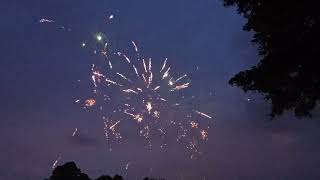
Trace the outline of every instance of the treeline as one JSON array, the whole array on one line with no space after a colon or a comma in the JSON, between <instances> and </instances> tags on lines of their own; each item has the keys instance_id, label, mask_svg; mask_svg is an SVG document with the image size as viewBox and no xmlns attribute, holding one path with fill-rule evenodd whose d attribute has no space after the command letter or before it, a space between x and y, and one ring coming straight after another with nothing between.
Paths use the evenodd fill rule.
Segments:
<instances>
[{"instance_id":1,"label":"treeline","mask_svg":"<svg viewBox=\"0 0 320 180\"><path fill-rule=\"evenodd\" d=\"M68 162L63 165L59 166L58 166L53 170L52 175L48 178L44 179L47 180L93 180L86 174L82 172L81 171L74 162ZM118 175L113 176L113 177L107 175L103 175L99 177L94 180L124 180L124 178L122 176ZM165 180L163 179L157 179L145 177L143 180Z\"/></svg>"}]
</instances>

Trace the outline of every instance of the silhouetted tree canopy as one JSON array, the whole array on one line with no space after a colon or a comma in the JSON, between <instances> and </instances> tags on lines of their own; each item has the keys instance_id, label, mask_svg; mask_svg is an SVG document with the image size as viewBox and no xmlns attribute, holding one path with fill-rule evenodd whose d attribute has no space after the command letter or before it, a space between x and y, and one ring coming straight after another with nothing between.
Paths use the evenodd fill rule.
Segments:
<instances>
[{"instance_id":1,"label":"silhouetted tree canopy","mask_svg":"<svg viewBox=\"0 0 320 180\"><path fill-rule=\"evenodd\" d=\"M243 15L248 20L244 26L244 30L254 32L254 36L252 42L258 46L259 54L261 58L259 63L255 66L248 70L243 71L235 75L228 83L235 85L241 88L245 91L253 91L263 93L266 99L271 100L272 108L271 116L281 115L285 110L293 110L296 116L303 116L310 115L310 111L315 107L319 99L320 91L320 70L318 66L320 47L319 29L320 12L316 1L295 1L281 0L277 1L267 0L224 0L224 6L236 6L239 14Z\"/></svg>"},{"instance_id":2,"label":"silhouetted tree canopy","mask_svg":"<svg viewBox=\"0 0 320 180\"><path fill-rule=\"evenodd\" d=\"M82 173L80 169L78 168L74 162L68 162L63 165L59 166L58 166L54 169L50 178L44 180L91 180L87 174ZM105 175L103 175L98 178L94 180L124 180L122 176L118 175L116 175L113 177ZM147 178L147 177L142 180L156 180L158 179ZM165 179L160 179L163 180Z\"/></svg>"}]
</instances>

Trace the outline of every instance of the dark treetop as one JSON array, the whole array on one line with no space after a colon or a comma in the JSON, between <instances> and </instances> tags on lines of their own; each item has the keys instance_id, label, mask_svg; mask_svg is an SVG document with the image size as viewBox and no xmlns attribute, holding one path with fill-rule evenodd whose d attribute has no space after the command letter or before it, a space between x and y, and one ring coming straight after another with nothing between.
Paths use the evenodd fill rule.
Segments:
<instances>
[{"instance_id":1,"label":"dark treetop","mask_svg":"<svg viewBox=\"0 0 320 180\"><path fill-rule=\"evenodd\" d=\"M297 117L310 115L310 111L315 107L319 99L320 91L320 71L317 63L319 60L320 46L319 25L320 15L318 6L314 3L317 1L266 1L258 0L254 1L250 0L224 0L225 6L237 6L239 14L243 15L248 20L244 26L244 30L254 32L252 42L257 45L261 59L257 65L248 70L243 71L235 75L228 83L236 85L246 91L255 91L264 94L266 99L270 100L272 104L272 109L271 116L281 115L285 110L292 110Z\"/></svg>"},{"instance_id":2,"label":"dark treetop","mask_svg":"<svg viewBox=\"0 0 320 180\"><path fill-rule=\"evenodd\" d=\"M81 172L81 171L76 165L74 162L68 162L63 165L57 167L53 170L52 174L49 179L44 179L47 180L91 180L87 174ZM107 175L103 175L98 178L94 180L124 180L122 176L116 175L113 177ZM156 180L158 179L149 178L147 177L142 180Z\"/></svg>"}]
</instances>

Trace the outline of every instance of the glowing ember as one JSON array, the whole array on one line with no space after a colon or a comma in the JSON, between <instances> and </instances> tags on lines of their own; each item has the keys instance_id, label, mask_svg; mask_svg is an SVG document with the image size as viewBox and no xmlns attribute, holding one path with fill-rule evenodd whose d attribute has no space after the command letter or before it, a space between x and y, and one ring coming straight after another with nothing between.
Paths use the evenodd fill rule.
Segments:
<instances>
[{"instance_id":1,"label":"glowing ember","mask_svg":"<svg viewBox=\"0 0 320 180\"><path fill-rule=\"evenodd\" d=\"M93 99L87 99L85 102L85 106L90 107L95 105L96 103L97 102Z\"/></svg>"}]
</instances>

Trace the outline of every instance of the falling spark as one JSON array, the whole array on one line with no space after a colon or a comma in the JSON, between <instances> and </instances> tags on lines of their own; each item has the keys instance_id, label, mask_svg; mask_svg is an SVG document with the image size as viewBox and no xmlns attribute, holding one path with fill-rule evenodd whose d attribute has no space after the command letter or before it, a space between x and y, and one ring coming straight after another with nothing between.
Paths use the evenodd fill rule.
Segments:
<instances>
[{"instance_id":1,"label":"falling spark","mask_svg":"<svg viewBox=\"0 0 320 180\"><path fill-rule=\"evenodd\" d=\"M122 74L117 72L117 76L118 75L124 79L128 81L130 80L126 77L126 76Z\"/></svg>"},{"instance_id":2,"label":"falling spark","mask_svg":"<svg viewBox=\"0 0 320 180\"><path fill-rule=\"evenodd\" d=\"M98 71L93 71L93 74L98 77L106 77Z\"/></svg>"},{"instance_id":3,"label":"falling spark","mask_svg":"<svg viewBox=\"0 0 320 180\"><path fill-rule=\"evenodd\" d=\"M160 100L164 101L168 101L166 99L162 98L160 98Z\"/></svg>"},{"instance_id":4,"label":"falling spark","mask_svg":"<svg viewBox=\"0 0 320 180\"><path fill-rule=\"evenodd\" d=\"M149 77L148 88L149 86L150 85L151 85L153 78L153 73L151 72Z\"/></svg>"},{"instance_id":5,"label":"falling spark","mask_svg":"<svg viewBox=\"0 0 320 180\"><path fill-rule=\"evenodd\" d=\"M150 57L149 59L149 64L148 68L149 72L151 72L152 66L152 61Z\"/></svg>"},{"instance_id":6,"label":"falling spark","mask_svg":"<svg viewBox=\"0 0 320 180\"><path fill-rule=\"evenodd\" d=\"M169 91L172 91L184 89L189 87L190 83L184 83L186 84L178 85L174 88Z\"/></svg>"},{"instance_id":7,"label":"falling spark","mask_svg":"<svg viewBox=\"0 0 320 180\"><path fill-rule=\"evenodd\" d=\"M138 50L137 46L133 40L132 43L136 52L138 52Z\"/></svg>"},{"instance_id":8,"label":"falling spark","mask_svg":"<svg viewBox=\"0 0 320 180\"><path fill-rule=\"evenodd\" d=\"M170 66L163 75L162 80L169 76Z\"/></svg>"},{"instance_id":9,"label":"falling spark","mask_svg":"<svg viewBox=\"0 0 320 180\"><path fill-rule=\"evenodd\" d=\"M80 101L78 98L76 101L75 99L75 103L79 103Z\"/></svg>"},{"instance_id":10,"label":"falling spark","mask_svg":"<svg viewBox=\"0 0 320 180\"><path fill-rule=\"evenodd\" d=\"M130 59L125 55L123 55L128 63L131 63Z\"/></svg>"},{"instance_id":11,"label":"falling spark","mask_svg":"<svg viewBox=\"0 0 320 180\"><path fill-rule=\"evenodd\" d=\"M111 61L109 59L109 68L112 69L113 67Z\"/></svg>"},{"instance_id":12,"label":"falling spark","mask_svg":"<svg viewBox=\"0 0 320 180\"><path fill-rule=\"evenodd\" d=\"M110 125L110 129L115 129L113 128L117 125L122 121L120 120L118 121L114 124L111 126Z\"/></svg>"},{"instance_id":13,"label":"falling spark","mask_svg":"<svg viewBox=\"0 0 320 180\"><path fill-rule=\"evenodd\" d=\"M158 90L160 87L161 86L156 86L154 89L154 91Z\"/></svg>"},{"instance_id":14,"label":"falling spark","mask_svg":"<svg viewBox=\"0 0 320 180\"><path fill-rule=\"evenodd\" d=\"M39 23L54 23L54 20L43 18L39 20Z\"/></svg>"},{"instance_id":15,"label":"falling spark","mask_svg":"<svg viewBox=\"0 0 320 180\"><path fill-rule=\"evenodd\" d=\"M131 116L140 123L141 121L142 123L143 117L143 116L139 114L137 114L135 115L126 111L124 111L124 113Z\"/></svg>"},{"instance_id":16,"label":"falling spark","mask_svg":"<svg viewBox=\"0 0 320 180\"><path fill-rule=\"evenodd\" d=\"M126 165L125 169L128 170L130 163L129 161Z\"/></svg>"},{"instance_id":17,"label":"falling spark","mask_svg":"<svg viewBox=\"0 0 320 180\"><path fill-rule=\"evenodd\" d=\"M212 117L202 112L196 110L196 114L197 112L200 116L201 115L210 119L212 119Z\"/></svg>"},{"instance_id":18,"label":"falling spark","mask_svg":"<svg viewBox=\"0 0 320 180\"><path fill-rule=\"evenodd\" d=\"M133 67L137 77L139 77L139 74L137 69L134 64Z\"/></svg>"},{"instance_id":19,"label":"falling spark","mask_svg":"<svg viewBox=\"0 0 320 180\"><path fill-rule=\"evenodd\" d=\"M184 74L184 75L180 77L177 79L176 78L176 82L177 82L186 77L187 75L188 74Z\"/></svg>"},{"instance_id":20,"label":"falling spark","mask_svg":"<svg viewBox=\"0 0 320 180\"><path fill-rule=\"evenodd\" d=\"M143 64L145 72L147 73L147 69L146 64L144 58L143 60Z\"/></svg>"},{"instance_id":21,"label":"falling spark","mask_svg":"<svg viewBox=\"0 0 320 180\"><path fill-rule=\"evenodd\" d=\"M54 169L59 161L61 160L62 156L61 152L58 156L58 157L54 162L52 166L52 169Z\"/></svg>"},{"instance_id":22,"label":"falling spark","mask_svg":"<svg viewBox=\"0 0 320 180\"><path fill-rule=\"evenodd\" d=\"M92 77L92 80L95 87L97 87L96 80L94 75L90 76Z\"/></svg>"},{"instance_id":23,"label":"falling spark","mask_svg":"<svg viewBox=\"0 0 320 180\"><path fill-rule=\"evenodd\" d=\"M114 16L115 15L111 14L108 19L110 20L114 18Z\"/></svg>"},{"instance_id":24,"label":"falling spark","mask_svg":"<svg viewBox=\"0 0 320 180\"><path fill-rule=\"evenodd\" d=\"M146 78L144 74L142 74L142 76L144 80L145 83L147 83L147 82Z\"/></svg>"},{"instance_id":25,"label":"falling spark","mask_svg":"<svg viewBox=\"0 0 320 180\"><path fill-rule=\"evenodd\" d=\"M106 82L108 82L115 85L122 86L124 86L120 84L107 78L106 77Z\"/></svg>"},{"instance_id":26,"label":"falling spark","mask_svg":"<svg viewBox=\"0 0 320 180\"><path fill-rule=\"evenodd\" d=\"M76 127L72 135L73 138L76 134L78 130Z\"/></svg>"},{"instance_id":27,"label":"falling spark","mask_svg":"<svg viewBox=\"0 0 320 180\"><path fill-rule=\"evenodd\" d=\"M122 91L124 91L124 92L137 94L139 93L131 89L127 89Z\"/></svg>"},{"instance_id":28,"label":"falling spark","mask_svg":"<svg viewBox=\"0 0 320 180\"><path fill-rule=\"evenodd\" d=\"M161 72L165 69L167 61L167 58L166 58L160 71Z\"/></svg>"},{"instance_id":29,"label":"falling spark","mask_svg":"<svg viewBox=\"0 0 320 180\"><path fill-rule=\"evenodd\" d=\"M148 111L149 115L150 114L153 107L152 108L152 103L151 102L147 102L146 107Z\"/></svg>"}]
</instances>

